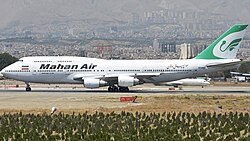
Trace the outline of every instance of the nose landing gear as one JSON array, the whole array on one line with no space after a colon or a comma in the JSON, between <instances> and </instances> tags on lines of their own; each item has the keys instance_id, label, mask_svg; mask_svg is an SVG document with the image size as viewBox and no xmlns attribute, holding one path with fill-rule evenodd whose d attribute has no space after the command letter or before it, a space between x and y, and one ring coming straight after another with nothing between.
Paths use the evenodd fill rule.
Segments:
<instances>
[{"instance_id":1,"label":"nose landing gear","mask_svg":"<svg viewBox=\"0 0 250 141\"><path fill-rule=\"evenodd\" d=\"M27 92L31 91L31 87L30 87L29 83L26 83L26 90Z\"/></svg>"}]
</instances>

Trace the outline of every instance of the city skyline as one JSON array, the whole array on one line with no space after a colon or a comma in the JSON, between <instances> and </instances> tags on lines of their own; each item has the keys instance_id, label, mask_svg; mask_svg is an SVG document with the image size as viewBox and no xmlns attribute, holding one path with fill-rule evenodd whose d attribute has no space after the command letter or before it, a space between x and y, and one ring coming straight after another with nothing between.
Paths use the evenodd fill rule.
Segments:
<instances>
[{"instance_id":1,"label":"city skyline","mask_svg":"<svg viewBox=\"0 0 250 141\"><path fill-rule=\"evenodd\" d=\"M2 19L0 25L0 52L7 52L19 58L25 56L58 55L95 57L108 59L111 58L123 59L158 58L180 58L181 50L175 47L184 44L190 44L190 47L197 48L194 54L188 57L192 57L199 52L199 48L203 48L210 44L224 32L236 23L250 23L250 18L248 15L250 2L246 0L239 2L235 0L212 0L208 2L204 0L131 0L124 1L118 0L85 0L65 1L59 0L51 1L47 0L43 1L22 0L4 1L0 1L0 15ZM238 55L243 58L249 60L250 30L247 30L245 37ZM155 38L161 43L161 48L156 49L154 43ZM174 50L170 52L168 46L173 46Z\"/></svg>"}]
</instances>

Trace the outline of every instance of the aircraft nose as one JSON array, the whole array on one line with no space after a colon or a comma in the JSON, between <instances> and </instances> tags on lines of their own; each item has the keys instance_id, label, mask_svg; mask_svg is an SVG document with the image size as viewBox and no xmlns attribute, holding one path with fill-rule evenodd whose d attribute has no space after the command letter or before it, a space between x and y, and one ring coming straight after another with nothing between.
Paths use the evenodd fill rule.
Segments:
<instances>
[{"instance_id":1,"label":"aircraft nose","mask_svg":"<svg viewBox=\"0 0 250 141\"><path fill-rule=\"evenodd\" d=\"M1 70L0 73L0 78L5 76L6 72L6 68L5 68Z\"/></svg>"},{"instance_id":2,"label":"aircraft nose","mask_svg":"<svg viewBox=\"0 0 250 141\"><path fill-rule=\"evenodd\" d=\"M0 78L4 76L3 73L3 69L0 73Z\"/></svg>"},{"instance_id":3,"label":"aircraft nose","mask_svg":"<svg viewBox=\"0 0 250 141\"><path fill-rule=\"evenodd\" d=\"M209 82L205 82L205 84L209 85L211 83Z\"/></svg>"}]
</instances>

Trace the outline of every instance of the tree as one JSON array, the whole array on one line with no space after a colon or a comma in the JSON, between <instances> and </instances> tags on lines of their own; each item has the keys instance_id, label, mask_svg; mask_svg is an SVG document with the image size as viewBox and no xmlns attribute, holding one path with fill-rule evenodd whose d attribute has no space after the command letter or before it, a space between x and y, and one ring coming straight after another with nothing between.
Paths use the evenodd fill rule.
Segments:
<instances>
[{"instance_id":1,"label":"tree","mask_svg":"<svg viewBox=\"0 0 250 141\"><path fill-rule=\"evenodd\" d=\"M239 68L239 72L244 73L249 73L250 67L250 61L248 61L243 63L242 63L240 67Z\"/></svg>"},{"instance_id":2,"label":"tree","mask_svg":"<svg viewBox=\"0 0 250 141\"><path fill-rule=\"evenodd\" d=\"M1 54L0 55L0 70L1 70L7 66L17 61L18 59L14 57L7 53L3 53Z\"/></svg>"}]
</instances>

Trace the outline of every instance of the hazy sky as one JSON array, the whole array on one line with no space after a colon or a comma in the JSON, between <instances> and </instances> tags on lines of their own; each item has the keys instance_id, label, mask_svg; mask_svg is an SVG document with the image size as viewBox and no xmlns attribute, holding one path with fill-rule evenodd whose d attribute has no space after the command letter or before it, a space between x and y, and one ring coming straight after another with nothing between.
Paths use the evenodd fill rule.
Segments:
<instances>
[{"instance_id":1,"label":"hazy sky","mask_svg":"<svg viewBox=\"0 0 250 141\"><path fill-rule=\"evenodd\" d=\"M0 0L0 18L1 16L0 29L1 29L7 26L18 24L34 24L34 25L46 23L50 23L60 21L81 20L96 19L102 21L102 20L109 21L128 21L131 17L133 13L143 16L144 11L150 11L162 9L173 8L180 10L187 10L204 11L210 13L216 13L221 14L228 18L233 19L238 19L242 21L249 22L250 18L249 14L250 12L250 1L248 0L191 0Z\"/></svg>"}]
</instances>

